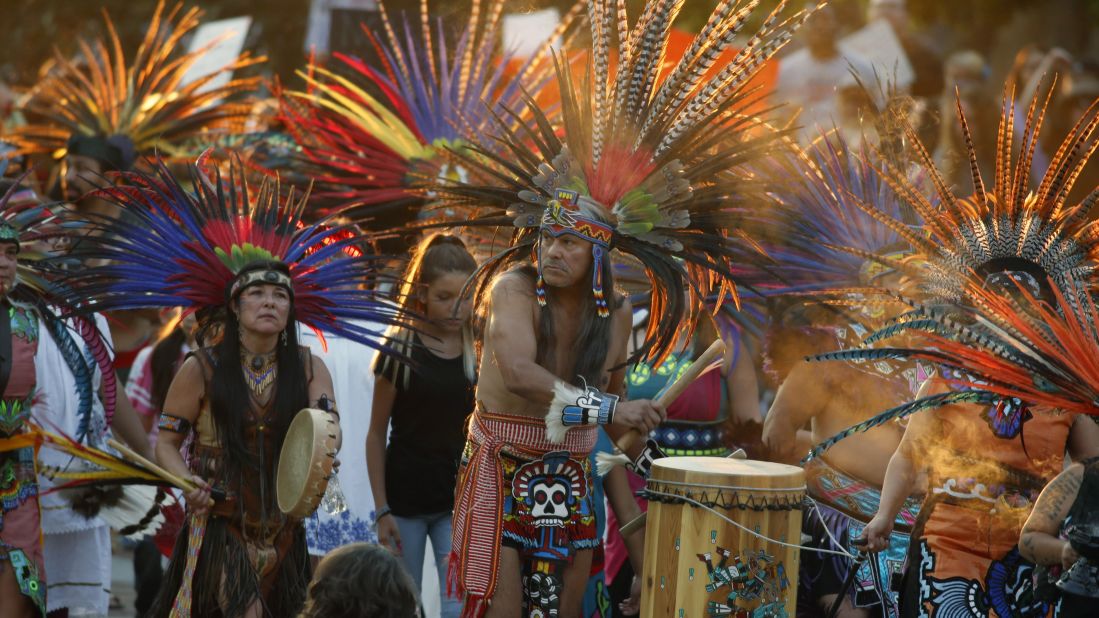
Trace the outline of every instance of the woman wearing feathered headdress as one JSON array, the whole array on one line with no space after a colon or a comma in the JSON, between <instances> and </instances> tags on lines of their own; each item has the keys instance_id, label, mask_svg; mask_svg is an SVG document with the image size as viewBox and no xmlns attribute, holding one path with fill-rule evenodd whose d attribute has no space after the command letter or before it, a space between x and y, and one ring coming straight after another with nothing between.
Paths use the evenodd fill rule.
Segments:
<instances>
[{"instance_id":1,"label":"woman wearing feathered headdress","mask_svg":"<svg viewBox=\"0 0 1099 618\"><path fill-rule=\"evenodd\" d=\"M73 256L95 264L73 279L72 295L86 310L181 306L198 314L202 347L184 362L168 390L159 425L157 457L162 466L178 476L192 479L197 488L186 494L189 512L153 615L294 615L304 600L309 571L302 521L283 514L275 503L274 462L292 416L304 407L318 408L338 417L330 377L323 363L298 344L296 322L378 347L371 331L358 325L363 321L392 322L398 313L366 291L373 258L348 249L358 238L344 229L299 225L306 199L289 196L283 203L273 182L251 190L234 169L228 179L209 178L199 166L190 166L192 182L189 191L179 184L161 163L155 176L131 172L128 186L103 190L103 197L127 209L134 216L124 219L96 218L104 233L78 245ZM179 452L186 437L194 434L190 467Z\"/></svg>"}]
</instances>

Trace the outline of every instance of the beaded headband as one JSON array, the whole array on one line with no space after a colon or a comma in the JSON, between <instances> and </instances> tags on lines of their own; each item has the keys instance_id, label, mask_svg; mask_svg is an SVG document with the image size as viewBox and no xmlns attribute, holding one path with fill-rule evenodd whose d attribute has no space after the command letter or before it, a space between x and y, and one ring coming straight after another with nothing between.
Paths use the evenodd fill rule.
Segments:
<instances>
[{"instance_id":1,"label":"beaded headband","mask_svg":"<svg viewBox=\"0 0 1099 618\"><path fill-rule=\"evenodd\" d=\"M604 256L610 248L614 233L613 227L595 219L582 215L579 210L570 209L578 202L579 196L576 191L557 188L553 198L548 202L543 214L540 229L555 238L568 234L575 236L592 243L593 269L592 280L592 288L598 315L602 318L609 317L610 313L603 289L602 270ZM536 288L537 300L540 306L546 306L546 298L542 274L541 241L538 243L538 278Z\"/></svg>"}]
</instances>

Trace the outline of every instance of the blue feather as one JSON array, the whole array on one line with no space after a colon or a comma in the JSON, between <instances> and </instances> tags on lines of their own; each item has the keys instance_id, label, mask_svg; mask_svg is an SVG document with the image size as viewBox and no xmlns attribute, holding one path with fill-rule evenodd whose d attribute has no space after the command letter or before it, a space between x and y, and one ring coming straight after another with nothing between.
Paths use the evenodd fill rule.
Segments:
<instances>
[{"instance_id":1,"label":"blue feather","mask_svg":"<svg viewBox=\"0 0 1099 618\"><path fill-rule=\"evenodd\" d=\"M938 408L949 405L966 403L983 405L995 403L1003 397L989 391L971 390L966 390L938 394L926 397L891 408L867 420L852 426L827 439L811 448L807 456L802 460L802 464L818 456L843 439L855 434L864 432L896 419L904 418L922 410Z\"/></svg>"},{"instance_id":2,"label":"blue feather","mask_svg":"<svg viewBox=\"0 0 1099 618\"><path fill-rule=\"evenodd\" d=\"M90 366L65 323L51 312L49 308L43 303L38 307L43 323L60 350L61 354L73 375L76 385L79 402L77 413L79 420L77 432L77 441L83 441L90 431L94 397L93 376Z\"/></svg>"}]
</instances>

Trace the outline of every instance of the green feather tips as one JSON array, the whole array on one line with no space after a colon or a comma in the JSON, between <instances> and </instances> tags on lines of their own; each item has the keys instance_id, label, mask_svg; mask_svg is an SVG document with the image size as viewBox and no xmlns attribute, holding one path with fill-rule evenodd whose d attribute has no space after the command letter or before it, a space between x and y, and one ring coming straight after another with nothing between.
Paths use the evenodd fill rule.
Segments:
<instances>
[{"instance_id":1,"label":"green feather tips","mask_svg":"<svg viewBox=\"0 0 1099 618\"><path fill-rule=\"evenodd\" d=\"M0 241L18 241L19 237L18 231L11 225L4 223L0 223Z\"/></svg>"},{"instance_id":2,"label":"green feather tips","mask_svg":"<svg viewBox=\"0 0 1099 618\"><path fill-rule=\"evenodd\" d=\"M618 218L618 231L622 233L637 237L651 232L664 218L658 204L653 200L653 196L647 191L640 189L633 189L622 196L614 210Z\"/></svg>"},{"instance_id":3,"label":"green feather tips","mask_svg":"<svg viewBox=\"0 0 1099 618\"><path fill-rule=\"evenodd\" d=\"M245 243L242 245L233 245L228 253L223 249L219 247L214 249L214 251L220 261L233 273L237 273L247 265L255 262L268 261L278 261L272 253L264 248L258 247L250 243Z\"/></svg>"},{"instance_id":4,"label":"green feather tips","mask_svg":"<svg viewBox=\"0 0 1099 618\"><path fill-rule=\"evenodd\" d=\"M590 190L583 178L574 175L567 178L560 183L559 188L574 191L579 195L590 197Z\"/></svg>"}]
</instances>

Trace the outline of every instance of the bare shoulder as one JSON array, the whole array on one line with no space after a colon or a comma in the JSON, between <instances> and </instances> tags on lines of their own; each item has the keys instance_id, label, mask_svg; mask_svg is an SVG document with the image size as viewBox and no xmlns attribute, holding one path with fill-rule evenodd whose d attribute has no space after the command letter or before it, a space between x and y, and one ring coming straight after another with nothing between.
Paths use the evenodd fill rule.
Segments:
<instances>
[{"instance_id":1,"label":"bare shoulder","mask_svg":"<svg viewBox=\"0 0 1099 618\"><path fill-rule=\"evenodd\" d=\"M200 361L195 355L190 355L186 359L173 379L173 384L178 383L182 386L186 386L186 392L193 392L196 388L200 394L205 390L204 370Z\"/></svg>"},{"instance_id":2,"label":"bare shoulder","mask_svg":"<svg viewBox=\"0 0 1099 618\"><path fill-rule=\"evenodd\" d=\"M521 270L515 269L502 274L493 281L487 310L488 326L490 334L485 336L487 341L502 333L501 328L511 331L527 322L534 324L537 320L539 306L536 301L535 288L535 280Z\"/></svg>"},{"instance_id":3,"label":"bare shoulder","mask_svg":"<svg viewBox=\"0 0 1099 618\"><path fill-rule=\"evenodd\" d=\"M203 365L196 356L190 355L184 362L170 384L164 405L164 410L168 413L190 419L197 415L200 403L206 395L205 390L206 383Z\"/></svg>"},{"instance_id":4,"label":"bare shoulder","mask_svg":"<svg viewBox=\"0 0 1099 618\"><path fill-rule=\"evenodd\" d=\"M493 301L506 299L515 296L523 297L532 299L535 295L535 283L527 274L520 270L513 269L499 275L492 283L491 292Z\"/></svg>"},{"instance_id":5,"label":"bare shoulder","mask_svg":"<svg viewBox=\"0 0 1099 618\"><path fill-rule=\"evenodd\" d=\"M501 310L522 310L535 308L535 281L523 271L517 269L503 273L493 281L490 294L490 310L497 313Z\"/></svg>"},{"instance_id":6,"label":"bare shoulder","mask_svg":"<svg viewBox=\"0 0 1099 618\"><path fill-rule=\"evenodd\" d=\"M319 377L331 380L330 379L330 373L323 359L314 354L310 353L312 374L314 378Z\"/></svg>"}]
</instances>

